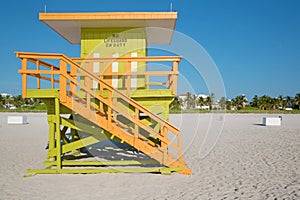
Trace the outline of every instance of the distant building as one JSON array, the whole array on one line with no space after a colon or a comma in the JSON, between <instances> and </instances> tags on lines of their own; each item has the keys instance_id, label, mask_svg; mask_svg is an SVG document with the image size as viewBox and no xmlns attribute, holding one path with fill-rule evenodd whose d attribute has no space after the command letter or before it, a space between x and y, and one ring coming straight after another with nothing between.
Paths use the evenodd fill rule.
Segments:
<instances>
[{"instance_id":1,"label":"distant building","mask_svg":"<svg viewBox=\"0 0 300 200\"><path fill-rule=\"evenodd\" d=\"M0 93L1 96L5 98L9 96L10 97L12 97L12 95L7 93Z\"/></svg>"},{"instance_id":2,"label":"distant building","mask_svg":"<svg viewBox=\"0 0 300 200\"><path fill-rule=\"evenodd\" d=\"M205 102L206 100L208 96L209 95L202 94L196 95L198 94L194 95L192 94L190 95L194 96L195 100L193 108L200 109L209 110L210 108L210 106L208 105L201 105L201 106L196 103L199 101L199 98L202 98ZM186 110L188 106L188 94L180 94L178 97L180 104L181 109Z\"/></svg>"},{"instance_id":3,"label":"distant building","mask_svg":"<svg viewBox=\"0 0 300 200\"><path fill-rule=\"evenodd\" d=\"M198 96L197 94L197 98L203 97L201 98L205 99L209 96L204 94L199 94Z\"/></svg>"},{"instance_id":4,"label":"distant building","mask_svg":"<svg viewBox=\"0 0 300 200\"><path fill-rule=\"evenodd\" d=\"M179 102L180 104L180 108L184 110L187 109L187 94L180 94L178 97Z\"/></svg>"}]
</instances>

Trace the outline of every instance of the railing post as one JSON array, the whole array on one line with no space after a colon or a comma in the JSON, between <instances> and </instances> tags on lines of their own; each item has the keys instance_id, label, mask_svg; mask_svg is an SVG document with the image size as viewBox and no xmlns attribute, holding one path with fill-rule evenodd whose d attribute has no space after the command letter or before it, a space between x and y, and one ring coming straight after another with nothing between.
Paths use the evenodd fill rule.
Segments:
<instances>
[{"instance_id":1,"label":"railing post","mask_svg":"<svg viewBox=\"0 0 300 200\"><path fill-rule=\"evenodd\" d=\"M40 71L37 77L37 89L40 89L41 88L41 84L39 83L41 83L40 76ZM40 70L40 61L38 60L36 60L36 69L39 70Z\"/></svg>"},{"instance_id":2,"label":"railing post","mask_svg":"<svg viewBox=\"0 0 300 200\"><path fill-rule=\"evenodd\" d=\"M51 87L53 90L55 85L54 76L54 68L51 64L51 73L52 71L51 78Z\"/></svg>"},{"instance_id":3,"label":"railing post","mask_svg":"<svg viewBox=\"0 0 300 200\"><path fill-rule=\"evenodd\" d=\"M90 77L86 75L85 78L85 83L86 87L90 90L92 90L92 79ZM90 109L91 103L91 96L87 91L86 96L86 105L87 109ZM86 68L88 72L92 73L92 64L93 63L89 62L88 61L87 66Z\"/></svg>"},{"instance_id":4,"label":"railing post","mask_svg":"<svg viewBox=\"0 0 300 200\"><path fill-rule=\"evenodd\" d=\"M139 126L137 124L136 122L140 120L139 119L139 109L137 108L135 108L135 118L134 116L135 121L136 121L134 124L135 126L134 130L135 128L134 133L134 137L137 138L139 133Z\"/></svg>"},{"instance_id":5,"label":"railing post","mask_svg":"<svg viewBox=\"0 0 300 200\"><path fill-rule=\"evenodd\" d=\"M172 91L173 95L176 95L177 89L177 81L178 71L178 67L179 61L175 61L174 60L173 65L172 71L176 73L176 74L171 75L171 77L169 77L169 86Z\"/></svg>"},{"instance_id":6,"label":"railing post","mask_svg":"<svg viewBox=\"0 0 300 200\"><path fill-rule=\"evenodd\" d=\"M165 163L166 161L168 149L167 147L169 146L163 142L161 142L161 148L163 152L163 161L161 162ZM164 139L168 140L168 131L167 127L165 127L162 123L161 127L162 125L161 130L161 134Z\"/></svg>"},{"instance_id":7,"label":"railing post","mask_svg":"<svg viewBox=\"0 0 300 200\"><path fill-rule=\"evenodd\" d=\"M149 79L149 75L145 75L145 80L146 84L145 82L146 88L148 91L150 88Z\"/></svg>"},{"instance_id":8,"label":"railing post","mask_svg":"<svg viewBox=\"0 0 300 200\"><path fill-rule=\"evenodd\" d=\"M60 92L60 101L62 102L66 102L67 100L67 81L66 77L67 71L67 64L64 60L60 60L60 88L59 86Z\"/></svg>"},{"instance_id":9,"label":"railing post","mask_svg":"<svg viewBox=\"0 0 300 200\"><path fill-rule=\"evenodd\" d=\"M72 78L75 78L73 79L77 80L77 72L76 68L72 63L71 66L70 73L72 74L70 74ZM70 90L72 94L75 94L76 87L74 83L70 81Z\"/></svg>"},{"instance_id":10,"label":"railing post","mask_svg":"<svg viewBox=\"0 0 300 200\"><path fill-rule=\"evenodd\" d=\"M22 73L22 98L26 98L27 94L26 96L27 90L27 75L26 73ZM27 60L28 59L24 58L22 60L22 70L23 72L27 70Z\"/></svg>"},{"instance_id":11,"label":"railing post","mask_svg":"<svg viewBox=\"0 0 300 200\"><path fill-rule=\"evenodd\" d=\"M101 81L104 81L104 69L105 71L104 67L105 63L104 62L100 62L100 66L99 73L100 71L99 75L100 73L99 78L100 79L99 86L99 95L103 98L104 98L104 94L103 92L104 88L102 87L105 85L101 84ZM102 115L104 112L103 102L99 100L99 109Z\"/></svg>"},{"instance_id":12,"label":"railing post","mask_svg":"<svg viewBox=\"0 0 300 200\"><path fill-rule=\"evenodd\" d=\"M107 113L107 126L108 130L111 130L112 126L112 91L108 90L108 103L107 108L108 106Z\"/></svg>"},{"instance_id":13,"label":"railing post","mask_svg":"<svg viewBox=\"0 0 300 200\"><path fill-rule=\"evenodd\" d=\"M126 63L126 67L125 82L125 87L127 96L130 96L131 84L131 75L128 75L131 73L131 69L130 68L131 64L130 61L127 61Z\"/></svg>"},{"instance_id":14,"label":"railing post","mask_svg":"<svg viewBox=\"0 0 300 200\"><path fill-rule=\"evenodd\" d=\"M179 161L183 164L185 164L185 163L182 156L182 146L181 135L179 135L181 134L177 135L177 139L178 151L178 157Z\"/></svg>"},{"instance_id":15,"label":"railing post","mask_svg":"<svg viewBox=\"0 0 300 200\"><path fill-rule=\"evenodd\" d=\"M104 81L104 69L105 71L104 67L105 63L104 62L100 62L99 79L102 81ZM99 83L99 88L100 96L103 97L103 87L101 83Z\"/></svg>"}]
</instances>

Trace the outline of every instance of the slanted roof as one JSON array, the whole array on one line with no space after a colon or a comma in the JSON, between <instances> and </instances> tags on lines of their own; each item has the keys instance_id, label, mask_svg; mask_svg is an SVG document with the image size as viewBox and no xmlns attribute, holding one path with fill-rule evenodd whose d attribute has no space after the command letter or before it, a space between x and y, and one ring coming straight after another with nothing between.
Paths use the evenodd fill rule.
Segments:
<instances>
[{"instance_id":1,"label":"slanted roof","mask_svg":"<svg viewBox=\"0 0 300 200\"><path fill-rule=\"evenodd\" d=\"M39 19L72 44L80 44L81 36L81 28L146 28L147 42L149 44L163 44L170 43L172 38L176 23L177 17L177 12L103 12L99 13L39 13ZM160 28L169 29L168 31L162 29L158 29L148 28L146 27L156 27Z\"/></svg>"}]
</instances>

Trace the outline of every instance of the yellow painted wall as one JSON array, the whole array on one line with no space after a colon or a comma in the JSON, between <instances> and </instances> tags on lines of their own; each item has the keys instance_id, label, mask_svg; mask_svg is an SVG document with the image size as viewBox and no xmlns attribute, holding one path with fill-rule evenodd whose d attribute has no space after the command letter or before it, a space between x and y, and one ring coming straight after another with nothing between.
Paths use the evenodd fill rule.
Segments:
<instances>
[{"instance_id":1,"label":"yellow painted wall","mask_svg":"<svg viewBox=\"0 0 300 200\"><path fill-rule=\"evenodd\" d=\"M81 57L85 58L90 57L98 56L101 58L114 57L117 53L119 57L131 57L132 53L136 53L136 57L146 56L147 52L146 51L146 33L144 29L140 29L108 28L82 28L81 33ZM136 85L135 83L137 89L145 89L145 76L137 76L136 79ZM124 77L118 77L118 89L125 89L125 81ZM138 62L137 65L137 71L141 72L146 70L146 66L144 62ZM118 72L125 72L125 62L119 62L117 67ZM105 63L105 67L110 63ZM116 80L116 77L112 78ZM107 82L113 82L111 80Z\"/></svg>"}]
</instances>

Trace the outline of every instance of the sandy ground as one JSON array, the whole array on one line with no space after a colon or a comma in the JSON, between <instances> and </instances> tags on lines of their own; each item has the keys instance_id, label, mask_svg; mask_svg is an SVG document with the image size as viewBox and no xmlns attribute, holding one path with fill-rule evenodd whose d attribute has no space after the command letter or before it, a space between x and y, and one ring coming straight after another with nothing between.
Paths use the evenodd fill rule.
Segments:
<instances>
[{"instance_id":1,"label":"sandy ground","mask_svg":"<svg viewBox=\"0 0 300 200\"><path fill-rule=\"evenodd\" d=\"M218 116L214 118L214 114L188 114L171 116L171 121L181 128L185 153L184 158L193 173L190 177L174 173L170 176L155 174L143 174L133 173L78 175L38 175L27 178L22 177L28 168L43 168L42 163L45 159L48 129L46 114L23 114L28 117L29 125L7 125L7 115L17 115L13 113L0 113L0 199L94 199L98 198L105 199L250 199L300 199L300 115L283 115L282 127L269 127L261 126L262 118L268 114L228 114L224 116ZM200 150L206 134L217 126L222 129L221 136L211 152L202 159ZM212 134L212 138L218 138Z\"/></svg>"}]
</instances>

